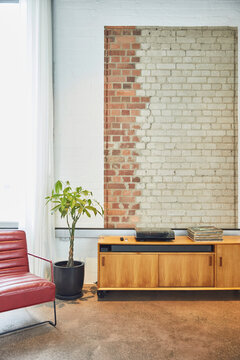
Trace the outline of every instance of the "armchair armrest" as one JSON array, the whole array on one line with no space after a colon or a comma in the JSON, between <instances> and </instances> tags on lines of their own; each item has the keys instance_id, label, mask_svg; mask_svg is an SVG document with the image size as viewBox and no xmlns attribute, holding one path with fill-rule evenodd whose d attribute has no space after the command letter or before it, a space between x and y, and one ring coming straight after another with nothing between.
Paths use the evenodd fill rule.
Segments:
<instances>
[{"instance_id":1,"label":"armchair armrest","mask_svg":"<svg viewBox=\"0 0 240 360\"><path fill-rule=\"evenodd\" d=\"M53 265L52 261L42 257L29 253L26 254L28 255L39 259L50 263L51 269L51 279L52 283L54 281L53 270Z\"/></svg>"}]
</instances>

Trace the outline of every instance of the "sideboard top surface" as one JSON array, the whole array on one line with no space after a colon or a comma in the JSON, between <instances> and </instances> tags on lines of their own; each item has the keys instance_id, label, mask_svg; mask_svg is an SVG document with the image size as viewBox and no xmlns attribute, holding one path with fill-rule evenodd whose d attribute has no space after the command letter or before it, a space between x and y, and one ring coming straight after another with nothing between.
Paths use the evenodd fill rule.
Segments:
<instances>
[{"instance_id":1,"label":"sideboard top surface","mask_svg":"<svg viewBox=\"0 0 240 360\"><path fill-rule=\"evenodd\" d=\"M136 240L135 236L123 236L123 241L120 240L120 236L100 236L98 242L100 244L107 244L111 245L118 244L124 245L124 244L151 245L155 244L157 245L161 244L162 245L189 245L198 244L196 245L203 244L240 244L240 236L223 236L223 241L194 241L189 238L186 236L176 236L174 241L149 241L151 242L143 241L136 241Z\"/></svg>"}]
</instances>

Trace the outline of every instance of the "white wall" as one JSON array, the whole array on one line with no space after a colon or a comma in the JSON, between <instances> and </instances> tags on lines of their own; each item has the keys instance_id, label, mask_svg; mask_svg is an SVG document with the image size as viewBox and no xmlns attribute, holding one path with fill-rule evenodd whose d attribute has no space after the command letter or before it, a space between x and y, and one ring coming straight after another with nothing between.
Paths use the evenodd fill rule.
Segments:
<instances>
[{"instance_id":1,"label":"white wall","mask_svg":"<svg viewBox=\"0 0 240 360\"><path fill-rule=\"evenodd\" d=\"M103 204L103 102L104 80L103 76L104 62L104 25L121 26L127 25L152 26L240 26L240 0L234 0L146 0L54 0L54 81L55 103L55 178L70 180L73 184L86 186L86 188L93 191L96 198ZM103 227L103 220L99 217L91 220L83 219L79 225L83 227ZM65 222L57 221L57 226L65 226ZM59 249L59 256L67 257ZM96 249L96 244L92 244L92 250Z\"/></svg>"}]
</instances>

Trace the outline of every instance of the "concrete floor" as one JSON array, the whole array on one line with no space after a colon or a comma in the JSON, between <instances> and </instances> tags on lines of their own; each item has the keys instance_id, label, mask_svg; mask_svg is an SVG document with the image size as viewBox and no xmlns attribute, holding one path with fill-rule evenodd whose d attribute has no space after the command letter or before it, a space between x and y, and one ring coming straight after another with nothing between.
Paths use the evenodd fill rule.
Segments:
<instances>
[{"instance_id":1,"label":"concrete floor","mask_svg":"<svg viewBox=\"0 0 240 360\"><path fill-rule=\"evenodd\" d=\"M0 359L15 360L52 360L88 360L92 359L105 360L146 360L150 359L163 360L240 360L240 294L235 292L220 291L208 292L179 291L175 292L110 292L104 300L97 301L96 286L85 287L83 298L69 302L57 301L57 308L58 324L56 329L48 325L42 326L3 337L0 340ZM51 303L26 309L16 310L0 314L0 331L16 326L25 325L35 319L48 318L51 314Z\"/></svg>"}]
</instances>

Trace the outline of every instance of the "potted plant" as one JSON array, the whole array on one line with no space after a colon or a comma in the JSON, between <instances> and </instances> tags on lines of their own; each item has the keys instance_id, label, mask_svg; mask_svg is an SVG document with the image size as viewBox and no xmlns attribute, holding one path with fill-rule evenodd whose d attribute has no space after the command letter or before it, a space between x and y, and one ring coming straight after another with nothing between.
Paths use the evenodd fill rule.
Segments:
<instances>
[{"instance_id":1,"label":"potted plant","mask_svg":"<svg viewBox=\"0 0 240 360\"><path fill-rule=\"evenodd\" d=\"M62 218L66 218L66 220L69 232L69 241L70 239L68 261L59 261L54 264L54 279L56 286L56 297L60 299L75 299L82 296L82 288L84 280L84 262L74 260L74 242L76 225L82 215L86 215L90 218L93 213L96 217L97 213L102 216L104 212L102 206L94 199L91 191L85 190L80 186L73 189L70 185L69 181L63 182L58 180L55 185L51 195L46 197L47 203L52 203L54 207L51 209L52 213L59 212Z\"/></svg>"}]
</instances>

